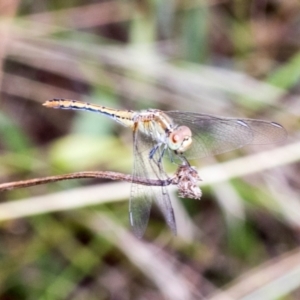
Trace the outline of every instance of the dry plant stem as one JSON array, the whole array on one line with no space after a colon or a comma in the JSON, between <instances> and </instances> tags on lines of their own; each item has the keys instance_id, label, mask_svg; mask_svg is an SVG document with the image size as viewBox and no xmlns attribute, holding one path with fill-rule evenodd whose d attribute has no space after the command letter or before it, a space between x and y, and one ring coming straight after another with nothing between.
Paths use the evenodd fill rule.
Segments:
<instances>
[{"instance_id":1,"label":"dry plant stem","mask_svg":"<svg viewBox=\"0 0 300 300\"><path fill-rule=\"evenodd\" d=\"M300 249L298 248L271 260L263 265L257 267L246 273L238 278L227 287L223 287L222 291L216 293L207 297L206 300L222 300L245 299L275 299L272 295L280 297L285 295L277 292L281 289L277 289L279 285L284 285L290 291L298 286L300 270L299 266L300 254ZM267 298L266 295L271 295Z\"/></svg>"},{"instance_id":2,"label":"dry plant stem","mask_svg":"<svg viewBox=\"0 0 300 300\"><path fill-rule=\"evenodd\" d=\"M202 193L197 183L201 180L196 169L188 164L184 163L181 165L179 165L175 174L173 177L162 180L134 177L130 175L115 172L105 171L91 171L72 173L63 175L53 176L41 178L32 179L21 181L0 184L0 192L2 191L14 189L18 188L22 188L42 184L64 180L86 178L102 178L114 180L120 180L129 182L133 182L138 184L152 186L161 186L176 185L178 188L180 198L181 197L185 197L195 199L200 199L202 194Z\"/></svg>"},{"instance_id":3,"label":"dry plant stem","mask_svg":"<svg viewBox=\"0 0 300 300\"><path fill-rule=\"evenodd\" d=\"M133 182L144 185L159 186L164 186L172 184L175 184L171 178L164 180L160 180L137 178L133 179L131 175L116 172L104 171L84 171L82 172L77 172L68 174L38 178L20 181L11 182L0 184L0 192L7 190L9 190L28 187L43 184L55 182L65 180L75 179L90 178L100 178L125 181L129 182Z\"/></svg>"},{"instance_id":4,"label":"dry plant stem","mask_svg":"<svg viewBox=\"0 0 300 300\"><path fill-rule=\"evenodd\" d=\"M96 27L118 22L122 22L130 20L131 16L130 9L128 9L128 6L123 5L118 1L109 1L105 2L85 5L71 8L63 9L57 11L51 12L45 12L29 15L28 20L35 22L45 24L52 27L56 25L57 20L59 20L59 27L64 27L72 29L72 30L85 28Z\"/></svg>"},{"instance_id":5,"label":"dry plant stem","mask_svg":"<svg viewBox=\"0 0 300 300\"><path fill-rule=\"evenodd\" d=\"M38 13L26 16L26 19L37 23L42 23L44 27L46 24L54 29L58 20L60 31L61 27L68 28L73 30L87 28L97 27L109 24L129 21L133 18L130 8L132 6L124 5L119 1L106 1L101 3L87 4L81 6L63 9L52 12L47 11L47 12ZM181 5L180 2L178 8L181 10L186 10L200 7L198 2ZM204 5L210 6L219 4L227 0L214 0Z\"/></svg>"},{"instance_id":6,"label":"dry plant stem","mask_svg":"<svg viewBox=\"0 0 300 300\"><path fill-rule=\"evenodd\" d=\"M158 288L165 299L179 300L183 299L187 300L198 299L203 299L201 295L185 274L186 273L177 271L181 269L187 270L188 266L184 266L174 257L172 257L166 253L164 249L160 249L153 243L146 243L136 238L122 227L115 222L107 214L95 213L92 215L87 215L81 219L77 217L76 222L81 222L84 226L88 227L97 234L104 235L115 247L119 248L128 259L140 269ZM199 276L199 274L194 274L192 269L188 274L192 274L195 276Z\"/></svg>"},{"instance_id":7,"label":"dry plant stem","mask_svg":"<svg viewBox=\"0 0 300 300\"><path fill-rule=\"evenodd\" d=\"M11 31L10 25L13 19L13 18L17 12L17 9L19 5L19 0L2 0L0 3L0 18L1 16L0 25L0 34L1 38L0 49L0 86L1 88L2 77L2 73L3 61L6 55L6 50L8 43L9 45L11 35L10 31Z\"/></svg>"}]
</instances>

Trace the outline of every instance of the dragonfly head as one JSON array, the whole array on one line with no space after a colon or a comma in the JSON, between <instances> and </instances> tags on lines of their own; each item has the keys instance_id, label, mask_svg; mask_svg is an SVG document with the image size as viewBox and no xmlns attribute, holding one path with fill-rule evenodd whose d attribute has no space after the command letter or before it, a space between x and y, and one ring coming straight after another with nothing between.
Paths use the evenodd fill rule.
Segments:
<instances>
[{"instance_id":1,"label":"dragonfly head","mask_svg":"<svg viewBox=\"0 0 300 300\"><path fill-rule=\"evenodd\" d=\"M170 135L168 139L168 144L169 148L179 153L182 153L189 149L192 143L192 133L189 127L185 126L180 126L174 130Z\"/></svg>"}]
</instances>

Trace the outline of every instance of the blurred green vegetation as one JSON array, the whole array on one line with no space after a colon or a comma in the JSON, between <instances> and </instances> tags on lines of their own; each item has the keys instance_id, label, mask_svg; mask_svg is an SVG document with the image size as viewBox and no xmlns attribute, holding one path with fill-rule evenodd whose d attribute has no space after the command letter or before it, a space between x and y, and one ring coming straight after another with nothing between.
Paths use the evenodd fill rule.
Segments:
<instances>
[{"instance_id":1,"label":"blurred green vegetation","mask_svg":"<svg viewBox=\"0 0 300 300\"><path fill-rule=\"evenodd\" d=\"M2 40L0 45L1 77L0 120L0 175L1 183L86 170L117 171L130 174L132 167L132 132L98 114L47 109L40 104L52 98L69 98L117 108L137 110L150 107L167 110L183 110L220 115L273 120L284 125L289 133L289 142L297 144L299 133L299 37L300 4L296 1L112 1L32 1L2 0L0 4L0 29ZM230 173L225 181L204 186L202 200L177 199L176 192L171 191L177 219L178 235L173 237L157 208L153 208L145 238L137 241L129 231L128 210L129 185L111 185L105 180L80 180L56 183L1 193L0 216L0 299L235 299L300 299L300 274L298 268L300 213L297 152L286 152L293 164L278 160L278 167L232 179ZM261 151L269 151L269 161L277 159L273 151L275 147L285 149L285 143L271 147L256 146L196 162L203 169ZM250 166L241 160L241 167L246 169ZM37 206L43 214L35 216ZM98 195L89 187L98 187ZM204 175L202 184L210 183ZM14 204L12 211L5 205Z\"/></svg>"}]
</instances>

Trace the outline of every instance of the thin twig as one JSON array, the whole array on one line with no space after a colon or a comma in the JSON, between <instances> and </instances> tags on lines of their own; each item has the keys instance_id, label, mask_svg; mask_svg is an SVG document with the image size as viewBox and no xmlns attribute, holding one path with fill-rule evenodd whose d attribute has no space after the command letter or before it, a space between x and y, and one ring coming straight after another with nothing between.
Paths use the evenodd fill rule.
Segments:
<instances>
[{"instance_id":1,"label":"thin twig","mask_svg":"<svg viewBox=\"0 0 300 300\"><path fill-rule=\"evenodd\" d=\"M128 182L132 182L144 185L157 186L166 186L172 184L178 184L174 182L172 178L168 178L165 180L160 180L140 178L134 178L130 175L116 172L104 171L84 171L82 172L78 172L61 175L45 177L26 180L11 182L0 184L0 192L7 190L9 190L28 187L38 185L60 181L65 180L75 179L90 178L101 178L115 180L119 180Z\"/></svg>"}]
</instances>

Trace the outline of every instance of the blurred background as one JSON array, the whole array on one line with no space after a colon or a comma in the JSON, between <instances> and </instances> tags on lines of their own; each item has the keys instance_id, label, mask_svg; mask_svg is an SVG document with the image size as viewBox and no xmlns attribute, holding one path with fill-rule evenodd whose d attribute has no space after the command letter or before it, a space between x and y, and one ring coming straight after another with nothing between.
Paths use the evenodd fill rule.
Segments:
<instances>
[{"instance_id":1,"label":"blurred background","mask_svg":"<svg viewBox=\"0 0 300 300\"><path fill-rule=\"evenodd\" d=\"M99 114L48 109L40 105L49 98L65 98L81 100L116 108L136 110L151 108L192 111L226 116L264 119L279 122L289 133L287 141L278 145L248 147L214 157L209 157L193 162L199 170L203 195L201 200L179 199L175 189L169 189L177 220L178 234L174 237L157 209L153 208L145 237L139 241L130 232L128 218L128 203L130 184L105 180L74 180L3 192L0 196L0 299L207 299L216 300L239 299L300 299L300 185L299 166L300 148L299 137L300 89L300 3L296 0L124 1L120 0L104 1L36 1L0 0L0 173L1 183L80 171L96 170L132 173L132 132Z\"/></svg>"}]
</instances>

